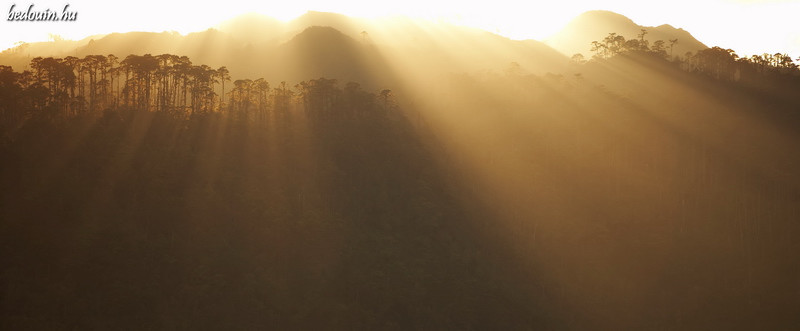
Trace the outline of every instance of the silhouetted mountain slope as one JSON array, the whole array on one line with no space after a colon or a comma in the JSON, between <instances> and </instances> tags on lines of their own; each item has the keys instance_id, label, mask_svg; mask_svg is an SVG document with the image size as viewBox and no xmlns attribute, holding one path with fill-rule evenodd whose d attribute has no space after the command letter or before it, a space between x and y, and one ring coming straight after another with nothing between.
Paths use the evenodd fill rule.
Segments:
<instances>
[{"instance_id":1,"label":"silhouetted mountain slope","mask_svg":"<svg viewBox=\"0 0 800 331\"><path fill-rule=\"evenodd\" d=\"M149 32L129 32L127 33L113 33L98 39L92 40L84 46L76 49L76 53L80 56L95 54L126 54L139 54L144 50L148 53L156 54L167 53L175 49L185 37L176 32L163 32L159 33Z\"/></svg>"},{"instance_id":2,"label":"silhouetted mountain slope","mask_svg":"<svg viewBox=\"0 0 800 331\"><path fill-rule=\"evenodd\" d=\"M103 37L105 35L93 35L77 41L67 40L25 43L16 47L0 52L0 63L11 66L20 71L28 65L33 57L40 56L48 56L63 57L71 55L75 56L76 49L84 47L92 41Z\"/></svg>"},{"instance_id":3,"label":"silhouetted mountain slope","mask_svg":"<svg viewBox=\"0 0 800 331\"><path fill-rule=\"evenodd\" d=\"M281 80L292 80L296 77L323 77L334 78L344 81L359 81L372 87L379 82L384 84L388 83L388 66L374 48L359 42L331 27L311 26L290 40L276 48L274 52L276 64L268 77L273 76Z\"/></svg>"},{"instance_id":4,"label":"silhouetted mountain slope","mask_svg":"<svg viewBox=\"0 0 800 331\"><path fill-rule=\"evenodd\" d=\"M610 33L616 33L623 36L627 39L637 39L642 29L648 30L645 38L652 45L655 40L662 40L666 42L672 39L678 39L678 43L674 46L673 54L682 56L689 51L694 52L708 47L696 39L688 32L682 29L677 29L667 24L656 27L648 27L639 25L623 15L608 11L597 10L584 13L575 18L560 31L546 40L547 44L569 56L576 53L581 53L588 59L591 55L590 46L592 41L600 41Z\"/></svg>"},{"instance_id":5,"label":"silhouetted mountain slope","mask_svg":"<svg viewBox=\"0 0 800 331\"><path fill-rule=\"evenodd\" d=\"M264 23L268 18L245 17L246 20L253 20L257 26L269 26L278 32L281 41L289 41L307 28L315 26L332 28L353 39L381 50L385 57L391 57L402 59L402 66L428 67L433 73L460 72L470 72L484 70L501 70L507 67L510 62L517 62L530 71L540 73L560 70L566 62L562 55L545 44L534 40L516 41L481 30L442 23L434 23L406 18L397 18L389 20L373 20L348 17L340 14L311 11L281 26ZM249 43L256 44L260 35L249 33L250 39L242 39Z\"/></svg>"},{"instance_id":6,"label":"silhouetted mountain slope","mask_svg":"<svg viewBox=\"0 0 800 331\"><path fill-rule=\"evenodd\" d=\"M249 14L221 23L218 28L190 34L184 36L174 32L151 33L147 32L114 33L109 35L59 47L46 43L28 46L24 52L4 52L0 57L0 63L9 64L20 70L35 56L84 56L90 54L114 54L123 58L129 54L178 54L213 67L227 66L234 79L263 77L272 80L300 81L311 77L327 76L344 80L375 81L371 76L380 75L385 81L387 71L408 70L424 71L432 75L454 72L473 72L487 70L501 71L514 61L530 72L539 73L561 70L566 63L566 58L545 44L533 40L516 41L480 30L402 18L391 20L372 20L353 18L333 13L309 12L291 21L284 23L263 15ZM357 65L354 61L366 62Z\"/></svg>"},{"instance_id":7,"label":"silhouetted mountain slope","mask_svg":"<svg viewBox=\"0 0 800 331\"><path fill-rule=\"evenodd\" d=\"M368 20L357 18L348 17L348 16L336 13L312 11L309 11L304 14L286 23L286 28L287 32L295 34L312 26L328 26L340 31L346 35L356 38L360 32L368 29Z\"/></svg>"}]
</instances>

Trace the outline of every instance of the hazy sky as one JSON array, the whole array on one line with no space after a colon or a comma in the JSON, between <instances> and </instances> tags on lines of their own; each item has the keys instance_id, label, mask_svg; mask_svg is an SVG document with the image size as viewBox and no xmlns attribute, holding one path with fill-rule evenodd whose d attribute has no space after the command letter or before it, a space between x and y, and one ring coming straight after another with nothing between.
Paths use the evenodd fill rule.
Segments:
<instances>
[{"instance_id":1,"label":"hazy sky","mask_svg":"<svg viewBox=\"0 0 800 331\"><path fill-rule=\"evenodd\" d=\"M0 24L0 49L8 48L18 41L46 41L49 34L56 34L68 39L79 39L92 34L133 31L157 31L172 30L184 33L203 30L244 12L255 11L283 19L290 19L310 10L338 12L352 16L371 17L399 14L441 20L453 23L478 27L516 39L543 39L560 29L571 19L587 10L602 9L614 11L629 17L639 24L651 26L665 23L688 30L698 39L710 46L717 45L734 49L740 54L787 52L795 58L800 57L800 26L797 22L800 11L800 0L681 0L659 1L597 0L511 1L507 0L435 2L428 0L410 0L385 2L349 0L311 0L253 1L231 0L207 2L192 1L139 0L135 1L45 0L30 1L12 0L0 0L4 17ZM49 9L59 12L69 3L68 11L78 12L77 22L7 22L10 8L15 4L15 11L26 11L32 3L37 11Z\"/></svg>"}]
</instances>

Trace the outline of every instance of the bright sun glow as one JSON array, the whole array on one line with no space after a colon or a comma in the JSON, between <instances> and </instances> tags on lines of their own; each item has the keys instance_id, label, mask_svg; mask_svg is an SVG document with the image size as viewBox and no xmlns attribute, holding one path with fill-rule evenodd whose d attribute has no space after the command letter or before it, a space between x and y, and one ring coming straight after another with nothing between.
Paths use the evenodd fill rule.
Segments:
<instances>
[{"instance_id":1,"label":"bright sun glow","mask_svg":"<svg viewBox=\"0 0 800 331\"><path fill-rule=\"evenodd\" d=\"M760 1L730 0L634 2L623 0L591 1L587 0L523 2L504 0L479 3L412 1L381 3L365 3L361 1L275 1L255 2L236 0L210 4L181 1L170 2L150 0L122 3L99 1L78 0L69 2L70 10L78 12L77 22L9 22L4 19L0 25L0 48L5 49L21 41L45 41L56 36L76 40L97 34L134 31L176 31L184 34L203 30L247 12L257 12L285 21L291 20L309 10L335 12L355 17L372 18L402 15L479 28L515 39L544 39L558 31L574 17L585 11L599 9L610 10L629 17L639 24L651 26L669 24L687 30L704 43L732 48L743 54L766 52L787 52L800 55L800 29L793 23L794 15L800 11L800 1ZM61 11L64 5L60 2L34 1L34 10L50 10ZM16 10L25 10L29 4L18 3ZM5 2L4 12L8 13L13 2Z\"/></svg>"}]
</instances>

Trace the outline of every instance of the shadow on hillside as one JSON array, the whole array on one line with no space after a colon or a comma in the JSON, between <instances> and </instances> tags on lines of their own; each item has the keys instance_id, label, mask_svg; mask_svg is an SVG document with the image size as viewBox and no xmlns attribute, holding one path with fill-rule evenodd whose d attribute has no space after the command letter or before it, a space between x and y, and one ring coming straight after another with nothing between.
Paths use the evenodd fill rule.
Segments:
<instances>
[{"instance_id":1,"label":"shadow on hillside","mask_svg":"<svg viewBox=\"0 0 800 331\"><path fill-rule=\"evenodd\" d=\"M516 268L498 244L476 231L475 223L487 215L461 192L460 183L431 151L436 142L420 137L402 117L322 118L308 120L304 115L258 123L215 114L179 120L162 113L108 112L96 121L80 117L63 124L29 122L16 141L3 151L2 231L6 234L2 249L3 325L8 328L165 329L341 328L382 329L513 328L542 325L550 313L539 293L530 292L537 282Z\"/></svg>"}]
</instances>

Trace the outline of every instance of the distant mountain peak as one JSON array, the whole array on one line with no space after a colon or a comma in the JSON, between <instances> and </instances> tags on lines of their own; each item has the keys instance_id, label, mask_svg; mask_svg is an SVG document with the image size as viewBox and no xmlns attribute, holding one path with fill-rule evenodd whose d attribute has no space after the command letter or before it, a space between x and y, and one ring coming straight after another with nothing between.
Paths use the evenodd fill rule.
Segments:
<instances>
[{"instance_id":1,"label":"distant mountain peak","mask_svg":"<svg viewBox=\"0 0 800 331\"><path fill-rule=\"evenodd\" d=\"M352 39L337 29L329 26L324 26L314 25L306 28L301 32L292 38L291 42L303 41L307 40L314 41L351 41Z\"/></svg>"},{"instance_id":2,"label":"distant mountain peak","mask_svg":"<svg viewBox=\"0 0 800 331\"><path fill-rule=\"evenodd\" d=\"M592 10L579 15L571 21L559 32L548 38L545 42L565 55L580 53L586 56L591 55L590 46L592 41L601 40L610 33L616 33L628 39L638 38L643 28L647 31L645 39L651 42L658 40L667 40L678 39L674 54L684 54L689 51L694 52L698 50L707 48L707 46L697 40L687 31L668 24L663 24L656 27L652 27L639 25L626 16L614 12L603 10Z\"/></svg>"},{"instance_id":3,"label":"distant mountain peak","mask_svg":"<svg viewBox=\"0 0 800 331\"><path fill-rule=\"evenodd\" d=\"M572 22L578 22L588 20L597 20L612 21L616 21L620 23L625 23L636 24L635 22L626 16L618 13L606 10L592 10L583 13L577 16Z\"/></svg>"},{"instance_id":4,"label":"distant mountain peak","mask_svg":"<svg viewBox=\"0 0 800 331\"><path fill-rule=\"evenodd\" d=\"M679 28L677 28L669 24L664 24L657 26L656 29L668 30L683 31L684 31L683 29Z\"/></svg>"}]
</instances>

